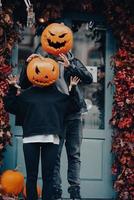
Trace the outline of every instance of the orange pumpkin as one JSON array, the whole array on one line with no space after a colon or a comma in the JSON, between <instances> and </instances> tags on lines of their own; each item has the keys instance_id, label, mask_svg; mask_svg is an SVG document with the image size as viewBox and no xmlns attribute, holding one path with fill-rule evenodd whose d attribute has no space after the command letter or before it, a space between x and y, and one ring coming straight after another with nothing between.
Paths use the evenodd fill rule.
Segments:
<instances>
[{"instance_id":1,"label":"orange pumpkin","mask_svg":"<svg viewBox=\"0 0 134 200\"><path fill-rule=\"evenodd\" d=\"M1 186L3 190L6 194L10 194L18 196L17 195L23 190L24 184L24 177L22 173L18 171L14 170L7 170L2 174L1 179Z\"/></svg>"},{"instance_id":2,"label":"orange pumpkin","mask_svg":"<svg viewBox=\"0 0 134 200\"><path fill-rule=\"evenodd\" d=\"M44 50L49 53L55 55L60 55L58 54L63 53L66 54L71 48L72 50L73 42L73 34L70 28L66 26L62 23L53 23L49 25L44 29L44 30L41 36L41 43Z\"/></svg>"},{"instance_id":3,"label":"orange pumpkin","mask_svg":"<svg viewBox=\"0 0 134 200\"><path fill-rule=\"evenodd\" d=\"M32 84L39 86L48 86L52 84L58 79L59 75L59 67L57 62L52 59L48 58L45 58L43 59L39 57L35 57L37 58L33 58L29 63L27 67L27 76L30 82L32 82Z\"/></svg>"},{"instance_id":4,"label":"orange pumpkin","mask_svg":"<svg viewBox=\"0 0 134 200\"><path fill-rule=\"evenodd\" d=\"M42 196L42 190L40 186L38 184L37 186L37 190L38 198L41 198ZM26 198L27 197L26 192L26 186L24 186L23 193L24 198Z\"/></svg>"}]
</instances>

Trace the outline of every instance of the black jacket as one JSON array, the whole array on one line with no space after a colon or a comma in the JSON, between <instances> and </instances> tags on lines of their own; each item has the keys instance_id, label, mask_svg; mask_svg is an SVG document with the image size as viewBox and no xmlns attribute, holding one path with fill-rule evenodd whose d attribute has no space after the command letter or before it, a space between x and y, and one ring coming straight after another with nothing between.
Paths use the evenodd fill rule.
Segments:
<instances>
[{"instance_id":1,"label":"black jacket","mask_svg":"<svg viewBox=\"0 0 134 200\"><path fill-rule=\"evenodd\" d=\"M69 82L70 78L70 76L78 76L83 84L88 84L92 83L93 79L91 74L82 63L81 61L73 56L73 54L69 53L68 52L67 57L70 62L70 66L66 68L65 67L65 72L64 76L66 81ZM30 81L28 79L26 73L26 67L25 65L22 69L20 76L19 82L19 86L20 85L22 89L25 89L31 86L32 85ZM53 56L49 54L49 55L46 56L49 57L50 57L58 61L60 60L58 58Z\"/></svg>"},{"instance_id":2,"label":"black jacket","mask_svg":"<svg viewBox=\"0 0 134 200\"><path fill-rule=\"evenodd\" d=\"M57 87L54 85L51 86L41 88L32 86L21 93L20 95L16 96L16 88L12 86L9 89L8 94L3 98L4 102L5 110L17 116L19 116L23 130L23 136L26 137L41 134L57 134L62 137L63 137L64 129L64 123L65 117L67 114L68 108L71 109L71 112L75 112L79 111L81 107L81 103L79 97L78 99L78 94L73 86L69 96L58 91Z\"/></svg>"},{"instance_id":3,"label":"black jacket","mask_svg":"<svg viewBox=\"0 0 134 200\"><path fill-rule=\"evenodd\" d=\"M71 75L72 76L76 76L80 78L82 84L91 84L93 80L92 74L91 74L80 60L74 57L72 53L69 52L67 55L67 57L70 63L70 66L67 68L65 68L65 73L64 75L67 82L69 81Z\"/></svg>"},{"instance_id":4,"label":"black jacket","mask_svg":"<svg viewBox=\"0 0 134 200\"><path fill-rule=\"evenodd\" d=\"M70 77L72 76L76 76L80 78L81 82L79 85L79 87L77 86L76 85L76 89L79 94L80 99L81 98L82 105L81 109L81 113L87 111L86 104L83 96L81 92L80 91L80 85L83 84L91 84L93 80L92 74L89 72L79 59L75 58L72 53L69 52L67 55L67 57L70 62L70 66L66 68L65 67L64 77L68 85L69 85ZM31 84L28 79L26 73L26 67L24 67L21 72L20 77L19 84L23 90L31 86ZM70 119L73 119L78 117L76 116L80 117L80 113L76 112L76 114L75 116L73 112L73 117L71 112L70 110ZM57 57L55 57L49 54L47 54L46 57L50 57L58 61L59 61L59 58Z\"/></svg>"}]
</instances>

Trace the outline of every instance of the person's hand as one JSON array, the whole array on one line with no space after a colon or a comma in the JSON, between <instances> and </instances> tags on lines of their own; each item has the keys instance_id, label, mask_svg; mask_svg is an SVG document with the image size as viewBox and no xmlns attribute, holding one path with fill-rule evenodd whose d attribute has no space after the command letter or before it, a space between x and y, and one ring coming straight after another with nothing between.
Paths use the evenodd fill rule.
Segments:
<instances>
[{"instance_id":1,"label":"person's hand","mask_svg":"<svg viewBox=\"0 0 134 200\"><path fill-rule=\"evenodd\" d=\"M45 58L39 54L31 54L27 59L26 61L29 62L34 58L38 58L43 59Z\"/></svg>"},{"instance_id":2,"label":"person's hand","mask_svg":"<svg viewBox=\"0 0 134 200\"><path fill-rule=\"evenodd\" d=\"M72 77L71 75L70 80L69 91L71 91L73 85L74 86L75 86L79 83L80 79L76 76Z\"/></svg>"},{"instance_id":3,"label":"person's hand","mask_svg":"<svg viewBox=\"0 0 134 200\"><path fill-rule=\"evenodd\" d=\"M60 56L59 57L64 61L59 61L59 63L61 63L65 68L69 67L70 63L66 55L62 53L58 55Z\"/></svg>"},{"instance_id":4,"label":"person's hand","mask_svg":"<svg viewBox=\"0 0 134 200\"><path fill-rule=\"evenodd\" d=\"M9 84L14 86L18 89L22 89L21 88L17 83L17 82L19 78L18 76L13 76L12 74L8 76L7 80Z\"/></svg>"}]
</instances>

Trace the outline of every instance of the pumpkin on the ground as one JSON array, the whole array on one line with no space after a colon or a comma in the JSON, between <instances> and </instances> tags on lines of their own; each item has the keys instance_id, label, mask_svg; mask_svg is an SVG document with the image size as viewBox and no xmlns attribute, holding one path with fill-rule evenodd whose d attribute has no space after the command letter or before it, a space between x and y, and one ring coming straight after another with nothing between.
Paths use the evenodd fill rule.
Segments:
<instances>
[{"instance_id":1,"label":"pumpkin on the ground","mask_svg":"<svg viewBox=\"0 0 134 200\"><path fill-rule=\"evenodd\" d=\"M4 172L3 173L1 177L1 186L3 191L8 194L15 195L17 196L20 192L22 192L24 185L24 177L22 173L18 171L14 170L7 170Z\"/></svg>"},{"instance_id":2,"label":"pumpkin on the ground","mask_svg":"<svg viewBox=\"0 0 134 200\"><path fill-rule=\"evenodd\" d=\"M72 50L73 42L73 34L70 28L66 26L62 23L53 23L49 25L44 29L44 30L41 36L41 40L42 48L47 52L54 55L58 55L62 53L66 54L71 48Z\"/></svg>"}]
</instances>

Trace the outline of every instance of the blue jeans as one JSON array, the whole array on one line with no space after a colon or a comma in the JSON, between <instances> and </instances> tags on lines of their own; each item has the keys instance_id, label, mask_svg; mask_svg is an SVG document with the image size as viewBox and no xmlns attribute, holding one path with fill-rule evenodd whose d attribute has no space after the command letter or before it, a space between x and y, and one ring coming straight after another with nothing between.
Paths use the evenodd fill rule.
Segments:
<instances>
[{"instance_id":1,"label":"blue jeans","mask_svg":"<svg viewBox=\"0 0 134 200\"><path fill-rule=\"evenodd\" d=\"M80 167L81 163L80 158L80 152L82 140L82 126L81 119L75 119L73 120L68 120L66 124L66 134L65 145L67 154L68 164L67 178L70 185L74 185L79 186L80 184ZM61 139L59 147L59 150L55 166L54 172L54 176L53 180L54 184L54 187L58 189L61 189L61 185L60 166L60 162L61 154L64 142L64 139Z\"/></svg>"}]
</instances>

